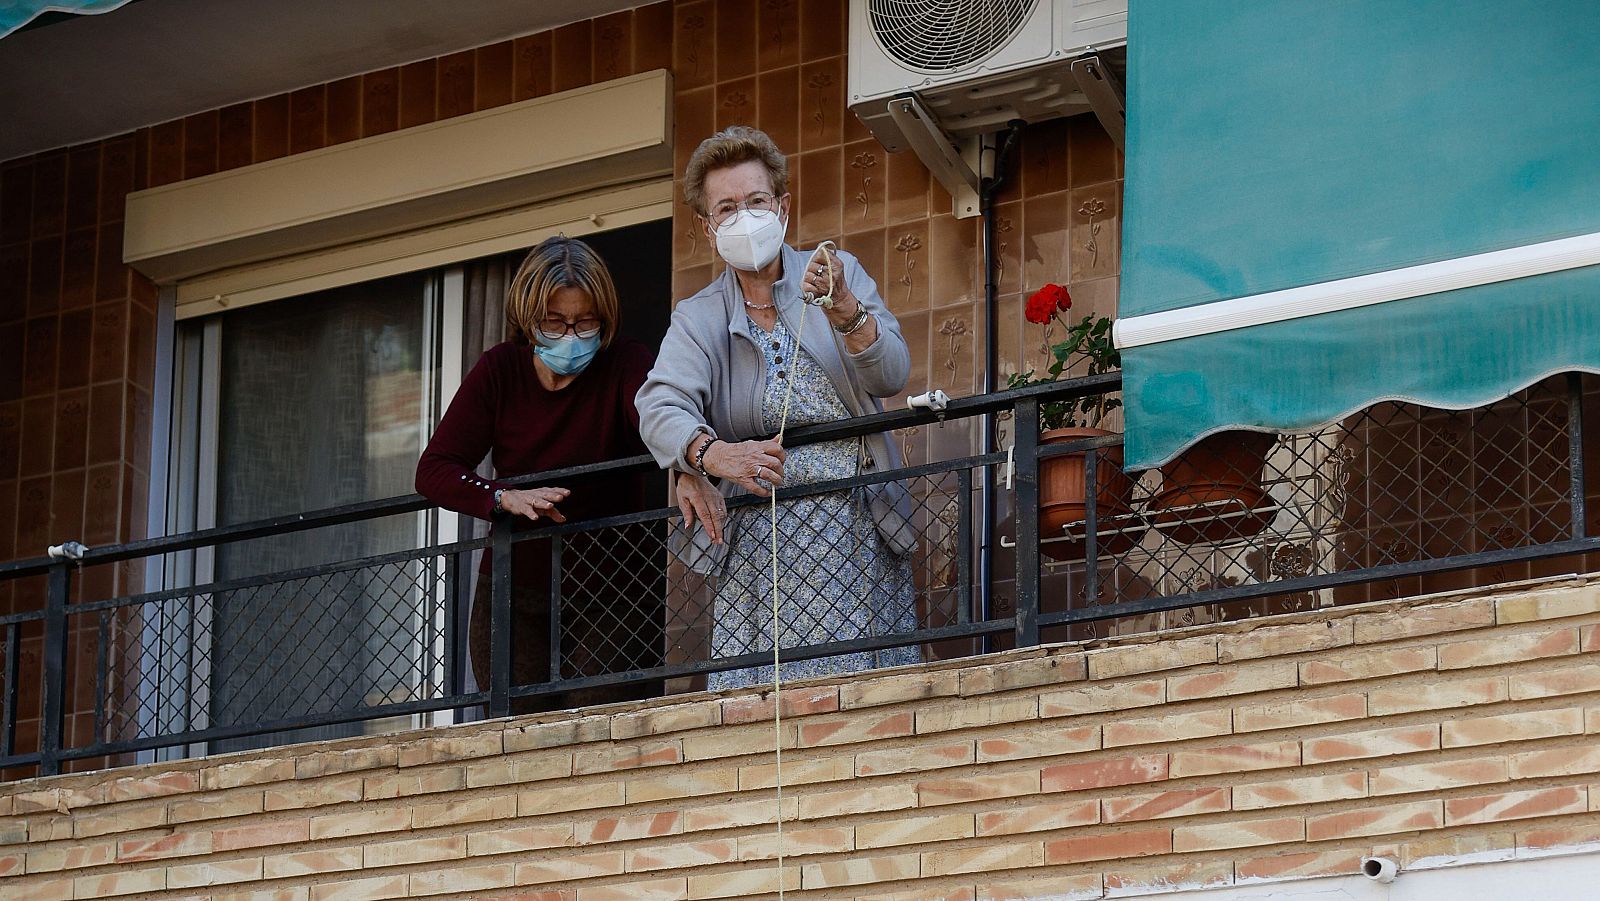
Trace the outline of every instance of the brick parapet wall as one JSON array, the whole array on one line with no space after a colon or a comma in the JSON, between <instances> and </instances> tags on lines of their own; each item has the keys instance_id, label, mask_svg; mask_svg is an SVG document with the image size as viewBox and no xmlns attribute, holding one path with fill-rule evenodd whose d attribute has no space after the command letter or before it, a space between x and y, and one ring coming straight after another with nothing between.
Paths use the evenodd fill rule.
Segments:
<instances>
[{"instance_id":1,"label":"brick parapet wall","mask_svg":"<svg viewBox=\"0 0 1600 901\"><path fill-rule=\"evenodd\" d=\"M1513 858L1600 840L1600 581L1564 580L1503 591L1323 611L1088 645L1064 645L859 678L800 684L784 693L785 881L797 898L866 900L1116 897L1180 885L1216 885L1354 872L1362 854L1386 853L1413 867L1466 855ZM649 703L9 784L0 788L0 895L18 901L118 896L346 901L411 896L618 899L761 897L776 891L771 694L739 692Z\"/></svg>"}]
</instances>

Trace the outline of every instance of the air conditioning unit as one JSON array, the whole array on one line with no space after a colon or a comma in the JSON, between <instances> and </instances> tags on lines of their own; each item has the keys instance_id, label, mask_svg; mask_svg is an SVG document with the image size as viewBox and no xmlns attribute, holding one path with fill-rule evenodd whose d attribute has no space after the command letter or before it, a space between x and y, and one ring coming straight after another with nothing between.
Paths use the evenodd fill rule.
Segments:
<instances>
[{"instance_id":1,"label":"air conditioning unit","mask_svg":"<svg viewBox=\"0 0 1600 901\"><path fill-rule=\"evenodd\" d=\"M913 150L956 197L957 216L976 214L976 173L982 169L979 137L1001 130L1013 119L1032 122L1094 110L1105 122L1113 104L1115 120L1106 123L1116 139L1121 137L1121 89L1103 56L1126 46L1128 0L849 0L849 106L888 151Z\"/></svg>"}]
</instances>

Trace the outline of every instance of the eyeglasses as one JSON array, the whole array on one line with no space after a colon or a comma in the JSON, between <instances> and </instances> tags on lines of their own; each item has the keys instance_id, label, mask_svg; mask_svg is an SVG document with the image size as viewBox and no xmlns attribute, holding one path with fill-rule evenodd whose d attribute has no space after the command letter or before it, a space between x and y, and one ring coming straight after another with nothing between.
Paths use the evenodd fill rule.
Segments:
<instances>
[{"instance_id":1,"label":"eyeglasses","mask_svg":"<svg viewBox=\"0 0 1600 901\"><path fill-rule=\"evenodd\" d=\"M554 316L541 320L535 329L541 337L551 340L557 340L570 333L580 338L591 338L598 334L603 326L603 321L593 318L584 318L572 323Z\"/></svg>"},{"instance_id":2,"label":"eyeglasses","mask_svg":"<svg viewBox=\"0 0 1600 901\"><path fill-rule=\"evenodd\" d=\"M778 200L773 194L765 192L751 192L743 201L723 200L710 209L706 217L718 228L736 215L741 208L758 211L777 211Z\"/></svg>"}]
</instances>

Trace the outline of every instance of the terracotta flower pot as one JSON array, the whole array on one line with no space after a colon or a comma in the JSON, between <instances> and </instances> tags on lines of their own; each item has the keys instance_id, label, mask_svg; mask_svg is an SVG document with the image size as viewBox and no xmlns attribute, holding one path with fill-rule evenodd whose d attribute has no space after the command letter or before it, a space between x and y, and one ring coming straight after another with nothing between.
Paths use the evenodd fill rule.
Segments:
<instances>
[{"instance_id":1,"label":"terracotta flower pot","mask_svg":"<svg viewBox=\"0 0 1600 901\"><path fill-rule=\"evenodd\" d=\"M1040 461L1040 507L1039 528L1041 541L1068 536L1073 540L1041 542L1041 554L1056 560L1076 560L1085 557L1086 487L1086 455L1081 452L1045 458ZM1099 449L1096 468L1096 506L1098 549L1100 555L1122 554L1138 544L1145 530L1142 522L1132 517L1134 482L1124 471L1122 446ZM1118 434L1097 428L1070 427L1048 430L1039 435L1041 446Z\"/></svg>"},{"instance_id":2,"label":"terracotta flower pot","mask_svg":"<svg viewBox=\"0 0 1600 901\"><path fill-rule=\"evenodd\" d=\"M1266 458L1277 440L1273 434L1246 431L1225 431L1206 437L1162 467L1162 490L1149 502L1157 528L1172 539L1183 543L1222 542L1253 537L1265 529L1274 518L1273 499L1260 482Z\"/></svg>"}]
</instances>

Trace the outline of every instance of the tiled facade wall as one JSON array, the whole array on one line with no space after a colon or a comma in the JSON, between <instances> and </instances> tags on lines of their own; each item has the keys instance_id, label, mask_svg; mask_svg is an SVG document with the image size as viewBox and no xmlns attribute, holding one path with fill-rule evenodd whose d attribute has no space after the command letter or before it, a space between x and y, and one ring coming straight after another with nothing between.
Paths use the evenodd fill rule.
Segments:
<instances>
[{"instance_id":1,"label":"tiled facade wall","mask_svg":"<svg viewBox=\"0 0 1600 901\"><path fill-rule=\"evenodd\" d=\"M1158 889L1354 873L1363 854L1390 855L1409 868L1543 854L1600 840L1600 584L1572 579L1494 595L1348 608L1187 630L1160 642L1057 646L956 668L921 667L850 680L799 684L783 696L785 884L794 898L894 901L1119 897ZM339 901L425 896L577 901L772 897L777 885L772 706L764 693L748 692L448 729L387 740L332 743L125 771L37 780L0 787L0 895L19 901L112 897Z\"/></svg>"}]
</instances>

